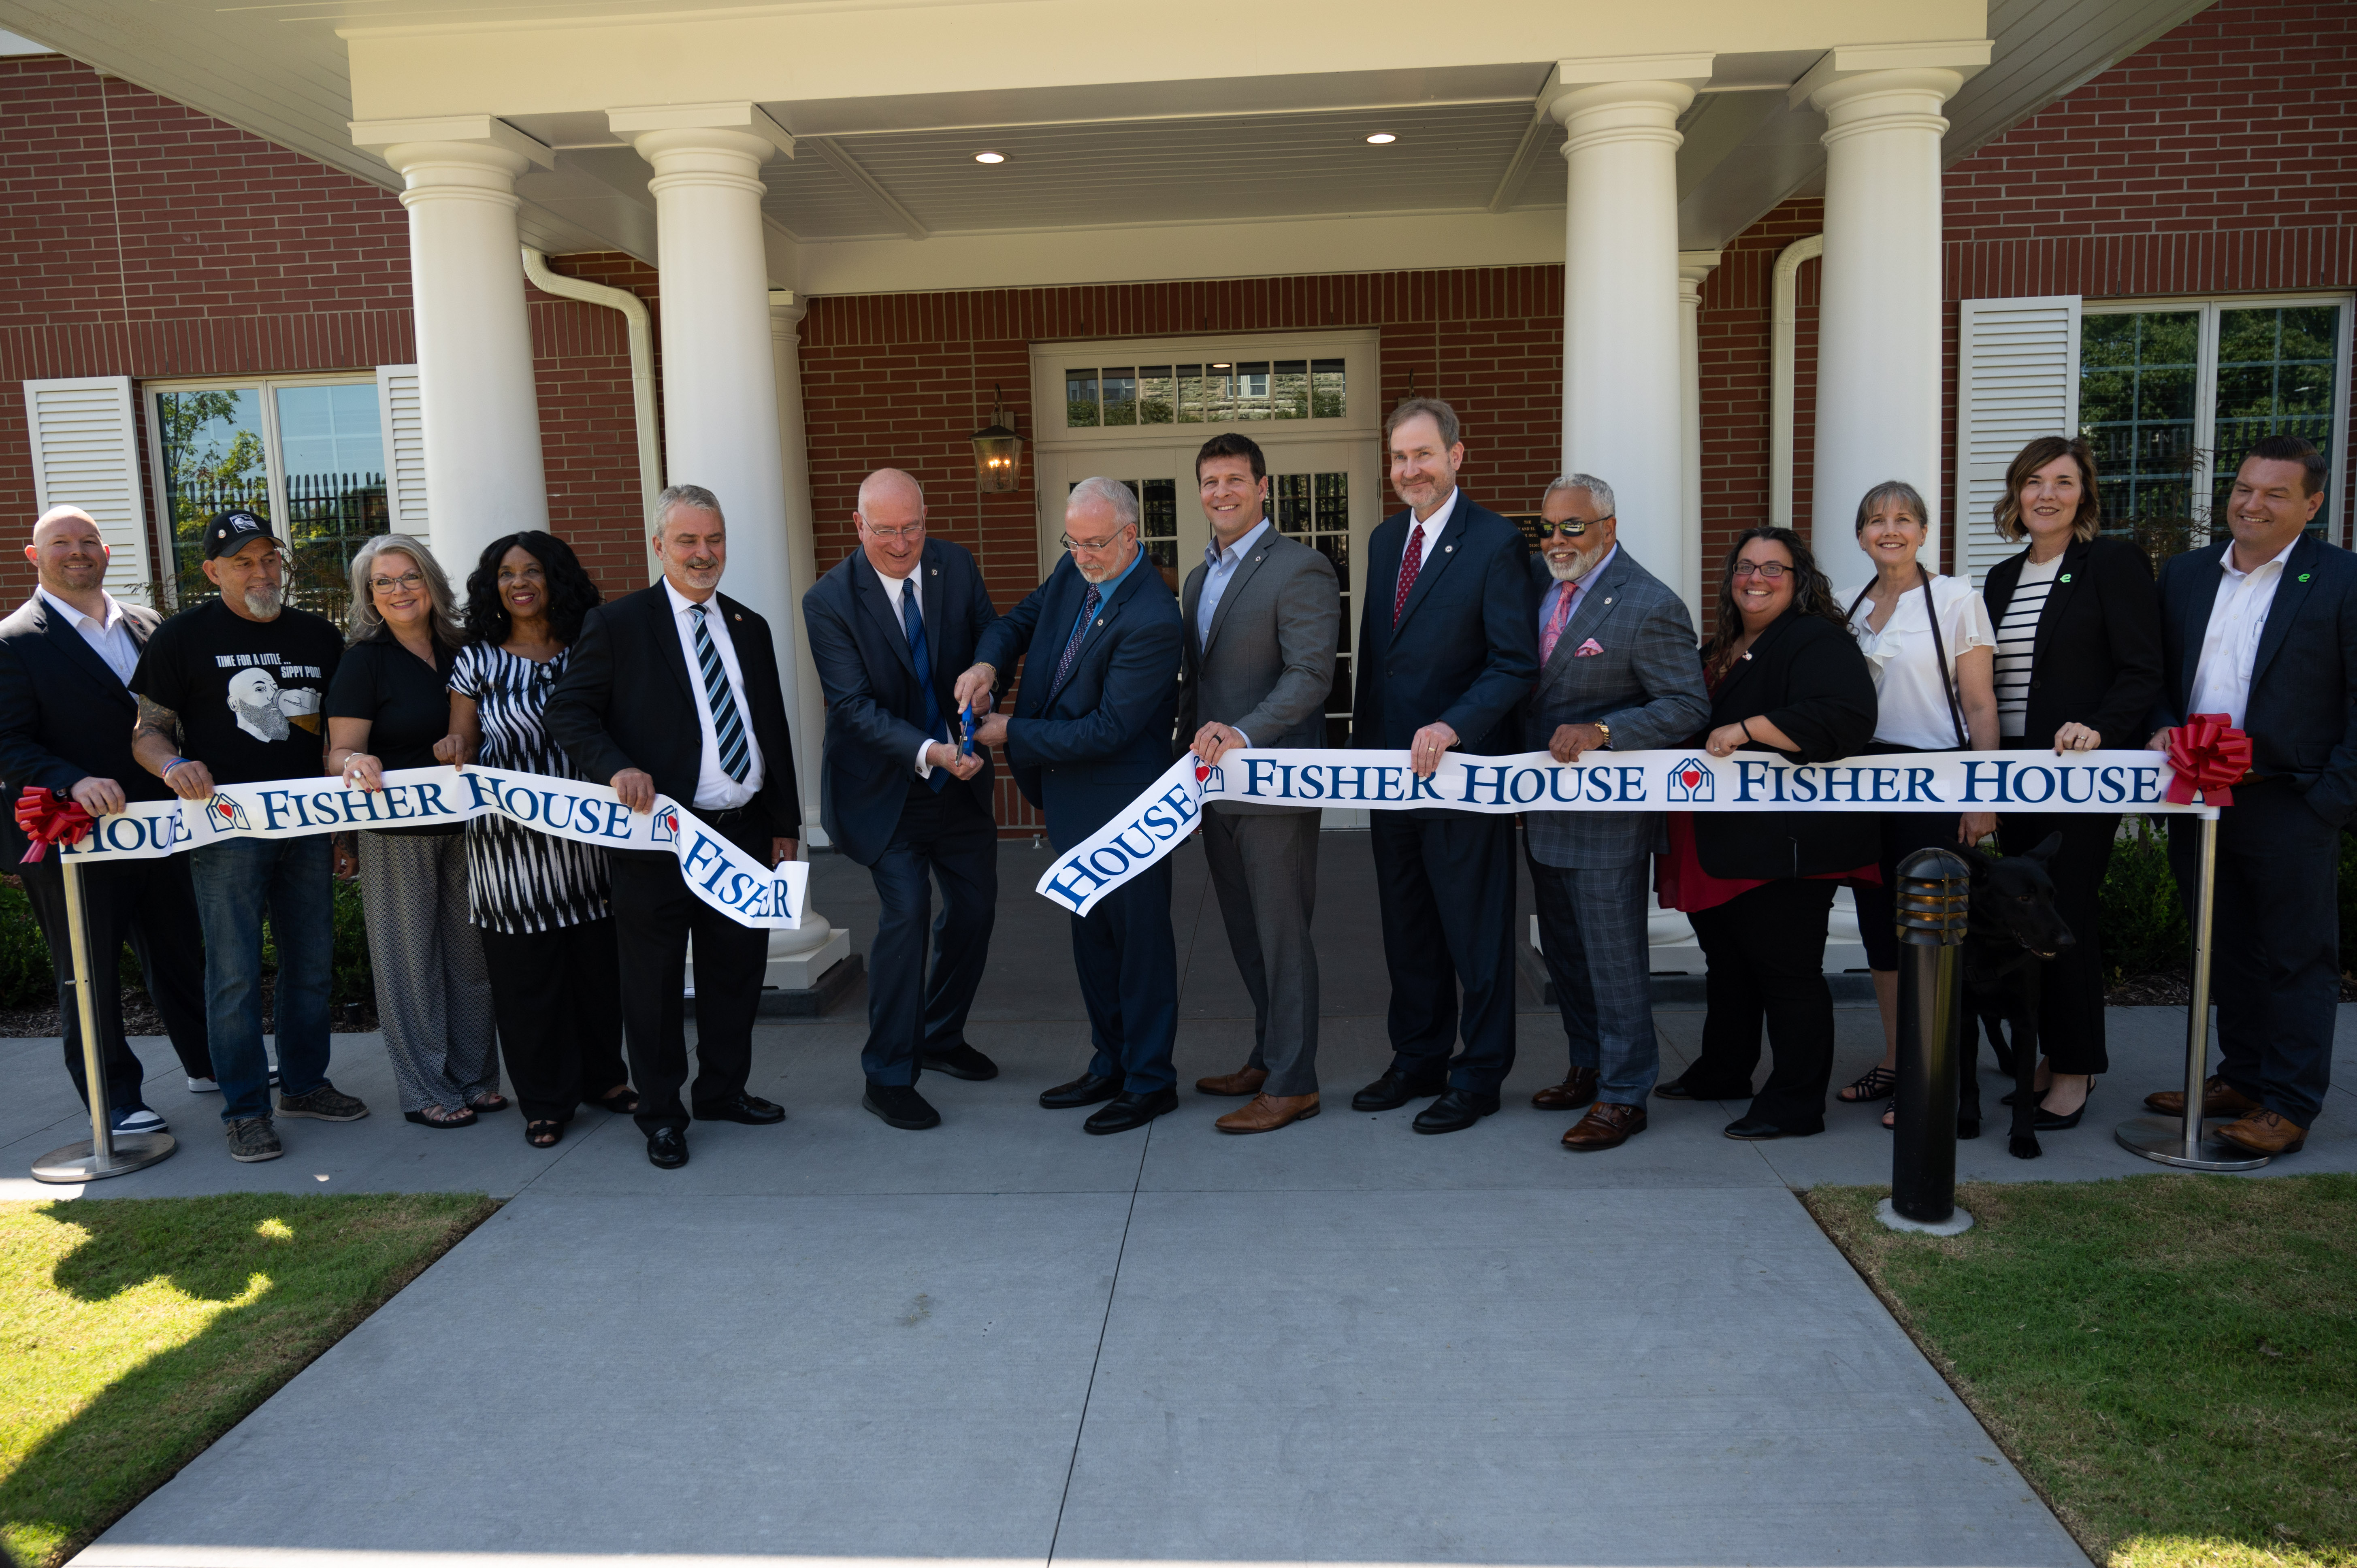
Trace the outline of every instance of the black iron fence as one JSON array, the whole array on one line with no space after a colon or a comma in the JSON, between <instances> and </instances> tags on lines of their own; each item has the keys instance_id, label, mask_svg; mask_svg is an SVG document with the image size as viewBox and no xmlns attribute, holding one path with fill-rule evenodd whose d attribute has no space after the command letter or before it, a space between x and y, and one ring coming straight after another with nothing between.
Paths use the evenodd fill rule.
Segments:
<instances>
[{"instance_id":1,"label":"black iron fence","mask_svg":"<svg viewBox=\"0 0 2357 1568\"><path fill-rule=\"evenodd\" d=\"M223 510L243 509L271 520L289 555L288 595L291 603L343 623L350 603L349 569L352 556L367 539L390 531L390 514L384 478L379 473L292 475L285 480L286 518L274 518L266 482L258 477L231 481L184 480L175 485L171 495L174 584L179 606L197 603L214 591L202 571L205 520Z\"/></svg>"}]
</instances>

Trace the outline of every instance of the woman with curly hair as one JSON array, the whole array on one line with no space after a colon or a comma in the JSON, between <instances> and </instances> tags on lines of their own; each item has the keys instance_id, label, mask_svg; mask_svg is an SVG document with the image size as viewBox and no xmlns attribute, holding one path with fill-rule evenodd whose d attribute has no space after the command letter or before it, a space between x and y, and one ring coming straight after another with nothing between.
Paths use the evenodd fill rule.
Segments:
<instances>
[{"instance_id":1,"label":"woman with curly hair","mask_svg":"<svg viewBox=\"0 0 2357 1568\"><path fill-rule=\"evenodd\" d=\"M1749 1110L1724 1130L1729 1137L1751 1142L1821 1133L1835 1041L1832 999L1821 968L1835 884L1874 877L1880 840L1875 817L1862 812L1670 813L1671 853L1659 862L1657 890L1663 906L1688 913L1706 959L1706 1013L1699 1058L1676 1079L1658 1086L1655 1094L1671 1100L1751 1100ZM1799 534L1763 525L1740 533L1725 564L1715 632L1702 653L1713 705L1702 745L1715 757L1743 750L1777 753L1794 764L1828 762L1860 751L1873 736L1877 710L1873 677L1828 583ZM1763 1021L1774 1058L1769 1079L1754 1096L1750 1079L1760 1058Z\"/></svg>"},{"instance_id":2,"label":"woman with curly hair","mask_svg":"<svg viewBox=\"0 0 2357 1568\"><path fill-rule=\"evenodd\" d=\"M605 854L589 845L537 832L500 817L487 815L467 825L472 921L481 930L502 1048L533 1147L554 1146L580 1103L628 1115L637 1109L622 1056L616 948ZM457 761L576 779L581 777L543 726L543 711L587 615L602 597L567 543L535 530L503 536L487 547L468 583L467 640L449 680L452 737Z\"/></svg>"}]
</instances>

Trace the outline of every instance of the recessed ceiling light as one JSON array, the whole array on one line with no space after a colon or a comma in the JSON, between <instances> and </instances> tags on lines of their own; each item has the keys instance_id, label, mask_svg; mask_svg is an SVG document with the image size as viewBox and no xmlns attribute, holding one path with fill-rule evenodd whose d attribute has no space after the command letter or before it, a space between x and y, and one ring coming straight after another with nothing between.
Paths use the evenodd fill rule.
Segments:
<instances>
[{"instance_id":1,"label":"recessed ceiling light","mask_svg":"<svg viewBox=\"0 0 2357 1568\"><path fill-rule=\"evenodd\" d=\"M1230 362L1216 362L1210 367L1214 370L1226 370L1231 368Z\"/></svg>"},{"instance_id":2,"label":"recessed ceiling light","mask_svg":"<svg viewBox=\"0 0 2357 1568\"><path fill-rule=\"evenodd\" d=\"M1377 132L1367 136L1366 141L1372 145L1388 145L1396 141L1397 137L1394 134L1386 132Z\"/></svg>"},{"instance_id":3,"label":"recessed ceiling light","mask_svg":"<svg viewBox=\"0 0 2357 1568\"><path fill-rule=\"evenodd\" d=\"M983 151L974 155L974 161L987 165L996 165L1006 162L1006 156L996 151Z\"/></svg>"}]
</instances>

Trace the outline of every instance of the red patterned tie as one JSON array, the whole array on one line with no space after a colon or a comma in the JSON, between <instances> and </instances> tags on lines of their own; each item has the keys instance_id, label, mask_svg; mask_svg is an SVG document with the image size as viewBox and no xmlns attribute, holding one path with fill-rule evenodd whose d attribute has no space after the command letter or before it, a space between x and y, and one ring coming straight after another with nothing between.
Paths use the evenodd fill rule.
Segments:
<instances>
[{"instance_id":1,"label":"red patterned tie","mask_svg":"<svg viewBox=\"0 0 2357 1568\"><path fill-rule=\"evenodd\" d=\"M1395 627L1420 568L1424 544L1424 531L1420 522L1414 528L1401 564L1394 601L1393 620Z\"/></svg>"},{"instance_id":2,"label":"red patterned tie","mask_svg":"<svg viewBox=\"0 0 2357 1568\"><path fill-rule=\"evenodd\" d=\"M1541 638L1541 661L1543 665L1550 660L1567 623L1577 588L1576 585L1565 584L1560 586L1557 601Z\"/></svg>"}]
</instances>

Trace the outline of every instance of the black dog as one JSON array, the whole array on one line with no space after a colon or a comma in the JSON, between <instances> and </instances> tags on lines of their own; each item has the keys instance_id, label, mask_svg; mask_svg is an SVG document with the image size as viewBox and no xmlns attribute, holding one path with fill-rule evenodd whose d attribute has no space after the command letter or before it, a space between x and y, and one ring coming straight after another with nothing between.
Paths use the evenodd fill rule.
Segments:
<instances>
[{"instance_id":1,"label":"black dog","mask_svg":"<svg viewBox=\"0 0 2357 1568\"><path fill-rule=\"evenodd\" d=\"M2076 940L2054 907L2054 889L2046 866L2062 843L2059 832L2025 854L1993 858L1975 849L1965 854L1972 867L1970 917L1962 959L1966 1004L1985 1030L2000 1069L2015 1081L2008 1149L2018 1159L2039 1158L2042 1151L2033 1131L2040 1098L2033 1086L2040 1058L2038 1019L2042 966ZM1980 1119L1976 1041L1960 1041L1959 1137L1978 1137ZM2010 1024L2010 1042L2002 1026Z\"/></svg>"}]
</instances>

